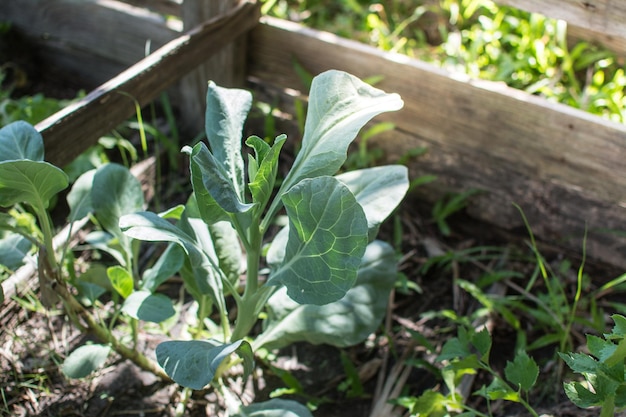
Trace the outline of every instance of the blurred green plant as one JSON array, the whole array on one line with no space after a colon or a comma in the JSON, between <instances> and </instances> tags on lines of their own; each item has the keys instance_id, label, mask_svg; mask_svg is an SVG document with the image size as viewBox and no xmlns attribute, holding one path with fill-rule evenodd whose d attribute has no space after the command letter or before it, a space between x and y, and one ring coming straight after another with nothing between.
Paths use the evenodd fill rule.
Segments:
<instances>
[{"instance_id":1,"label":"blurred green plant","mask_svg":"<svg viewBox=\"0 0 626 417\"><path fill-rule=\"evenodd\" d=\"M35 94L31 96L25 96L17 98L12 97L12 93L13 89L9 86L3 86L6 74L2 66L0 66L0 87L0 105L0 128L9 124L15 121L22 120L34 125L60 110L64 107L69 104L70 100L62 100L46 97L40 93Z\"/></svg>"},{"instance_id":2,"label":"blurred green plant","mask_svg":"<svg viewBox=\"0 0 626 417\"><path fill-rule=\"evenodd\" d=\"M507 361L503 377L489 364L492 345L492 337L486 329L476 331L472 327L460 326L457 337L449 339L444 345L436 361L445 364L440 370L435 370L447 389L445 393L432 389L428 389L418 397L404 396L395 401L410 410L410 416L431 417L451 415L476 416L486 417L493 416L490 402L502 400L521 404L531 416L538 416L538 414L528 401L528 394L535 385L539 375L539 368L535 361L523 350L516 351L512 361ZM469 397L460 388L463 378L479 372L485 373L490 382L470 395L484 397L488 401L487 413L481 412L468 404Z\"/></svg>"},{"instance_id":3,"label":"blurred green plant","mask_svg":"<svg viewBox=\"0 0 626 417\"><path fill-rule=\"evenodd\" d=\"M504 82L510 86L620 122L626 120L626 98L624 94L626 76L619 60L612 52L585 41L572 42L567 35L567 22L505 6L499 6L489 0L450 0L409 2L397 0L388 1L342 0L264 0L262 12L276 17L298 21L310 27L327 31L376 46L387 51L397 52L432 63L452 71L465 73L471 77Z\"/></svg>"},{"instance_id":4,"label":"blurred green plant","mask_svg":"<svg viewBox=\"0 0 626 417\"><path fill-rule=\"evenodd\" d=\"M582 408L601 406L600 417L614 416L616 411L623 411L626 407L626 382L624 370L624 365L626 358L626 317L617 314L612 316L614 326L611 333L604 334L604 338L592 335L587 335L587 348L590 354L582 353L560 353L561 357L574 372L584 376L585 382L573 381L564 383L564 388L568 397L573 403Z\"/></svg>"}]
</instances>

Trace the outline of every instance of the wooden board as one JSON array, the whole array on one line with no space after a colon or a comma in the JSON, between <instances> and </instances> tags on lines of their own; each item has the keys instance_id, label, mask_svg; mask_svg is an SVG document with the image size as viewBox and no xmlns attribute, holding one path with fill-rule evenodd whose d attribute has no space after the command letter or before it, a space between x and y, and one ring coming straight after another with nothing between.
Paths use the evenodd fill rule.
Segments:
<instances>
[{"instance_id":1,"label":"wooden board","mask_svg":"<svg viewBox=\"0 0 626 417\"><path fill-rule=\"evenodd\" d=\"M586 29L573 25L568 25L567 31L568 35L568 39L575 41L573 42L586 41L599 45L615 53L623 59L626 55L626 38L618 37Z\"/></svg>"},{"instance_id":2,"label":"wooden board","mask_svg":"<svg viewBox=\"0 0 626 417\"><path fill-rule=\"evenodd\" d=\"M626 241L603 229L626 230L626 127L507 87L503 84L468 80L465 76L449 74L430 65L401 56L382 52L370 47L279 20L264 18L264 23L252 31L250 49L250 74L264 84L282 88L304 89L293 67L295 60L313 74L332 68L348 71L360 77L383 76L379 86L387 91L400 93L406 103L403 110L377 119L393 121L397 126L397 134L378 144L388 151L391 160L414 146L427 146L430 152L411 166L412 176L434 173L440 177L435 186L420 188L419 197L434 201L447 191L461 191L474 188L482 191L471 200L469 211L475 218L512 230L523 230L522 218L513 203L521 205L538 237L580 254L585 228L589 230L588 251L594 258L625 268Z\"/></svg>"},{"instance_id":3,"label":"wooden board","mask_svg":"<svg viewBox=\"0 0 626 417\"><path fill-rule=\"evenodd\" d=\"M164 15L175 16L180 16L180 12L182 0L121 0L127 3L139 7L146 8L150 10Z\"/></svg>"},{"instance_id":4,"label":"wooden board","mask_svg":"<svg viewBox=\"0 0 626 417\"><path fill-rule=\"evenodd\" d=\"M247 36L243 35L235 41L222 45L221 50L203 63L198 68L181 79L177 93L176 101L181 114L185 116L178 129L188 132L194 137L204 131L204 127L206 103L206 87L207 80L212 80L218 85L225 87L244 87L246 75L245 73L246 45ZM209 19L226 13L238 5L238 0L195 0L183 2L181 12L182 23L185 28L192 28Z\"/></svg>"},{"instance_id":5,"label":"wooden board","mask_svg":"<svg viewBox=\"0 0 626 417\"><path fill-rule=\"evenodd\" d=\"M82 100L64 109L36 126L41 132L44 138L46 149L46 159L52 163L61 166L70 162L90 145L95 143L99 137L111 131L120 123L135 113L135 100L142 106L153 100L163 91L212 55L220 50L221 46L230 42L248 31L258 23L260 9L254 4L245 2L225 15L209 21L172 41L109 81L99 87Z\"/></svg>"},{"instance_id":6,"label":"wooden board","mask_svg":"<svg viewBox=\"0 0 626 417\"><path fill-rule=\"evenodd\" d=\"M74 77L86 88L91 88L109 79L146 56L146 50L154 51L180 34L168 26L164 17L144 9L113 0L1 0L0 5L0 20L9 21L19 30L33 40L38 47L43 67L58 74L65 71L65 78L71 81Z\"/></svg>"},{"instance_id":7,"label":"wooden board","mask_svg":"<svg viewBox=\"0 0 626 417\"><path fill-rule=\"evenodd\" d=\"M497 3L506 4L521 9L542 14L550 17L564 20L571 24L611 36L615 36L626 40L626 2L622 0L530 0L496 0Z\"/></svg>"}]
</instances>

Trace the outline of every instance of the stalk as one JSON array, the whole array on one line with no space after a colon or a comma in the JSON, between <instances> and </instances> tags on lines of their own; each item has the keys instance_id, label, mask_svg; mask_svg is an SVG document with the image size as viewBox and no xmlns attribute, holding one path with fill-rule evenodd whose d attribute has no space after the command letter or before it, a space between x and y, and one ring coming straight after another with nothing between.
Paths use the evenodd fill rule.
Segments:
<instances>
[{"instance_id":1,"label":"stalk","mask_svg":"<svg viewBox=\"0 0 626 417\"><path fill-rule=\"evenodd\" d=\"M113 349L124 358L130 360L142 369L152 373L165 381L172 381L166 373L157 363L151 360L137 350L129 348L124 345L105 327L99 324L92 314L84 308L68 290L65 285L57 285L57 293L61 298L67 309L83 319L87 326L100 341L110 344Z\"/></svg>"},{"instance_id":2,"label":"stalk","mask_svg":"<svg viewBox=\"0 0 626 417\"><path fill-rule=\"evenodd\" d=\"M244 293L238 305L237 316L234 329L231 336L231 340L239 340L247 336L254 325L256 321L257 317L256 307L258 299L258 292L259 288L258 277L262 240L262 235L260 231L258 222L255 222L250 229L250 234L248 237L248 244L246 255L247 272Z\"/></svg>"}]
</instances>

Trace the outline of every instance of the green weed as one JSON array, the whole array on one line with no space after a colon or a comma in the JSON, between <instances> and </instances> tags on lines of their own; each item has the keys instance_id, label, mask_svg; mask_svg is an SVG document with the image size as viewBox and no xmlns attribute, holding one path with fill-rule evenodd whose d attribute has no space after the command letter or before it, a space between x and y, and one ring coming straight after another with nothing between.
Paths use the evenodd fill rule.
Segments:
<instances>
[{"instance_id":1,"label":"green weed","mask_svg":"<svg viewBox=\"0 0 626 417\"><path fill-rule=\"evenodd\" d=\"M491 401L503 400L521 404L531 416L539 416L529 402L529 393L536 383L539 375L539 367L535 362L523 349L515 352L514 358L506 363L503 377L489 364L492 344L491 336L487 330L476 331L472 327L460 326L457 337L449 339L444 345L436 360L444 366L436 372L448 391L441 392L430 388L418 397L403 396L396 400L397 403L409 409L411 416L431 417L449 415L478 416L482 417L493 416L491 409ZM460 387L464 378L469 375L474 375L479 372L486 374L491 382L471 394L473 396L483 397L487 402L487 413L484 413L469 405L469 396Z\"/></svg>"}]
</instances>

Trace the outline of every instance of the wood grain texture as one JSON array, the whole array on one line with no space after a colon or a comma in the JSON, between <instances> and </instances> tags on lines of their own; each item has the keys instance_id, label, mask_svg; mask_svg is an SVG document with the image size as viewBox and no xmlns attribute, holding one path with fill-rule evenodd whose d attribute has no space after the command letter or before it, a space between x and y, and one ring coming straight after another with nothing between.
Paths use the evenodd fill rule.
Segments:
<instances>
[{"instance_id":1,"label":"wood grain texture","mask_svg":"<svg viewBox=\"0 0 626 417\"><path fill-rule=\"evenodd\" d=\"M212 56L183 78L180 82L176 100L183 116L180 121L180 129L187 132L194 137L204 130L204 116L206 105L206 98L207 84L210 79L222 87L242 87L245 79L245 36L235 42L223 44L221 50ZM239 2L238 0L189 0L182 3L181 16L184 28L191 28L211 18L222 15L236 7Z\"/></svg>"},{"instance_id":2,"label":"wood grain texture","mask_svg":"<svg viewBox=\"0 0 626 417\"><path fill-rule=\"evenodd\" d=\"M411 167L413 176L429 173L436 173L440 179L435 185L421 189L421 197L434 201L446 192L455 192L475 188L483 191L472 199L469 211L477 218L511 230L523 228L522 218L513 203L521 206L539 237L580 253L585 227L589 228L588 250L595 258L626 267L623 255L626 246L624 240L599 229L626 230L626 126L604 121L592 115L509 88L502 84L474 81L442 71L427 64L400 56L381 52L373 48L287 22L264 18L264 23L252 31L250 50L250 74L262 83L279 88L304 88L294 70L294 60L314 74L333 68L348 71L360 77L383 76L379 86L388 92L398 92L406 102L403 110L380 117L395 122L398 132L387 140L378 140L391 159L416 146L426 146L430 152Z\"/></svg>"},{"instance_id":3,"label":"wood grain texture","mask_svg":"<svg viewBox=\"0 0 626 417\"><path fill-rule=\"evenodd\" d=\"M248 31L258 23L260 9L252 3L242 3L239 7L190 31L186 34L168 43L124 72L99 87L82 100L68 107L37 125L37 129L42 133L45 143L47 160L54 164L62 166L70 162L83 151L96 142L99 137L115 128L118 124L135 113L134 99L142 106L150 102L171 85L219 50L222 46Z\"/></svg>"},{"instance_id":4,"label":"wood grain texture","mask_svg":"<svg viewBox=\"0 0 626 417\"><path fill-rule=\"evenodd\" d=\"M66 78L70 79L75 76L89 84L97 85L109 79L146 56L146 50L154 51L180 34L168 27L165 18L158 14L114 0L1 0L0 5L0 20L8 21L37 44L42 60L41 65L65 74Z\"/></svg>"},{"instance_id":5,"label":"wood grain texture","mask_svg":"<svg viewBox=\"0 0 626 417\"><path fill-rule=\"evenodd\" d=\"M174 16L181 16L181 6L182 0L178 1L172 0L120 0L126 3L133 5L133 6L145 8L160 14Z\"/></svg>"},{"instance_id":6,"label":"wood grain texture","mask_svg":"<svg viewBox=\"0 0 626 417\"><path fill-rule=\"evenodd\" d=\"M622 0L501 0L496 0L496 2L532 12L540 13L550 17L564 20L572 24L601 33L626 39L626 2Z\"/></svg>"},{"instance_id":7,"label":"wood grain texture","mask_svg":"<svg viewBox=\"0 0 626 417\"><path fill-rule=\"evenodd\" d=\"M578 41L587 41L597 45L599 45L615 53L622 58L626 56L626 38L618 37L572 25L568 25L567 30L569 40Z\"/></svg>"}]
</instances>

